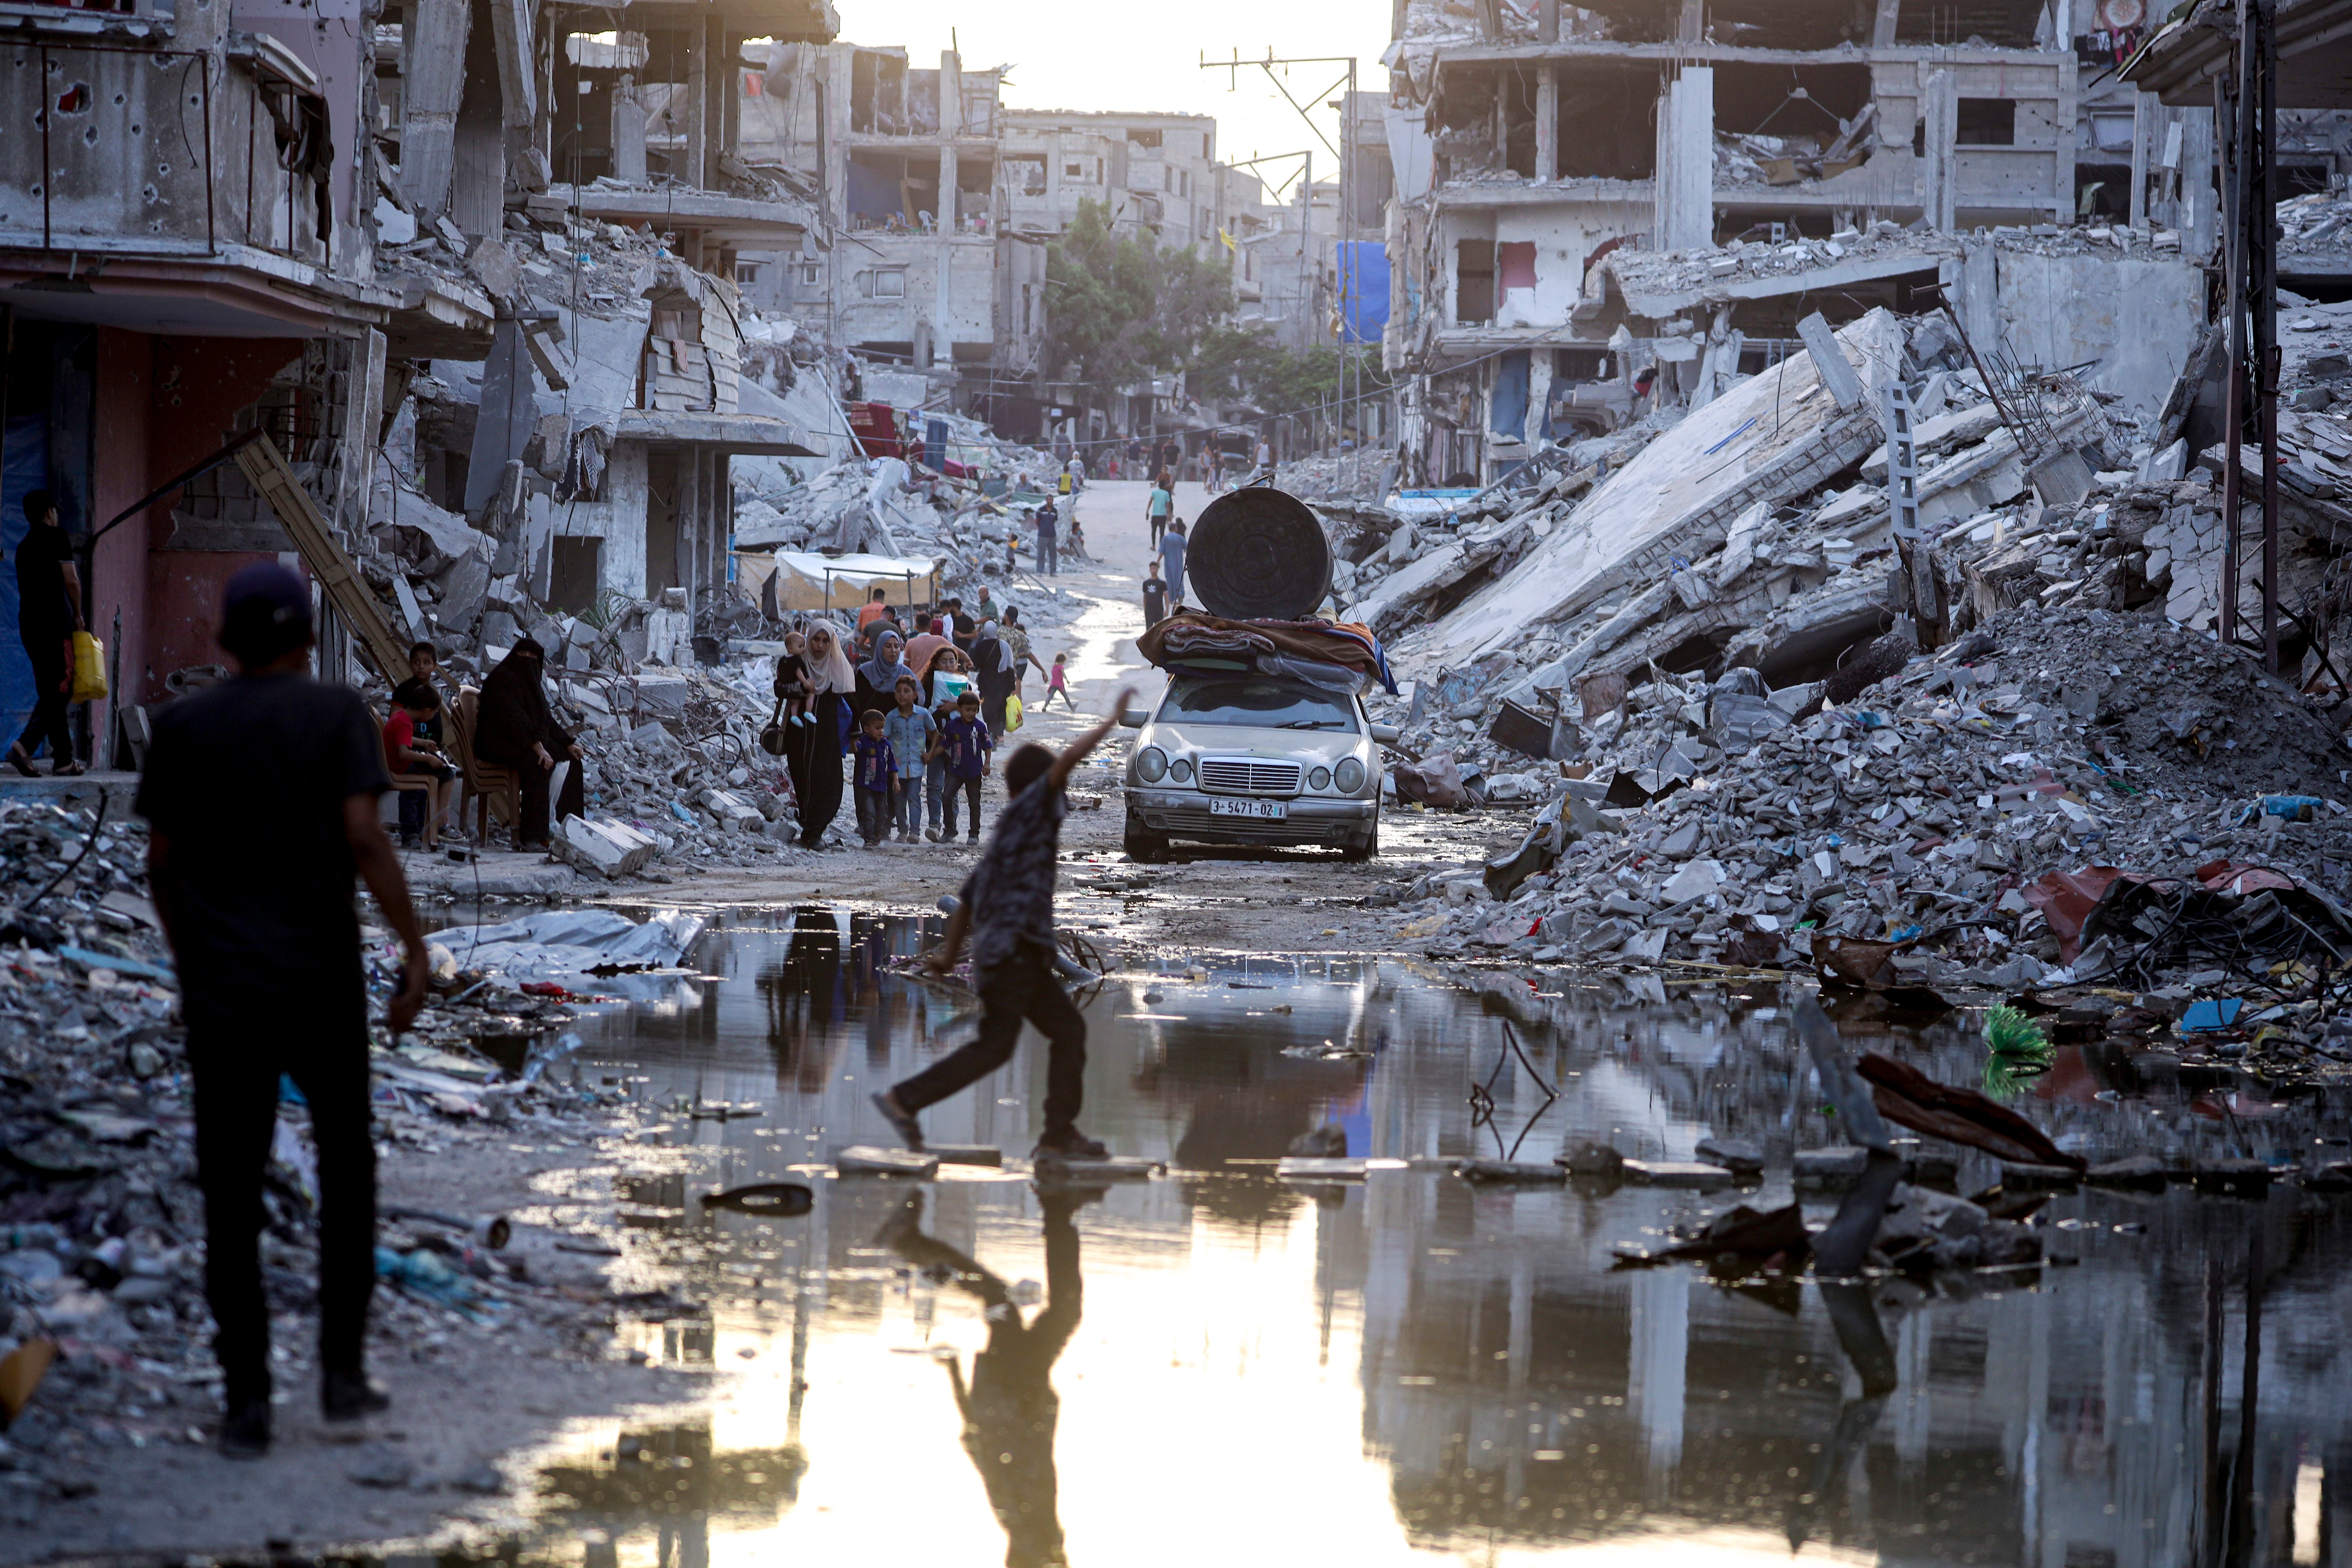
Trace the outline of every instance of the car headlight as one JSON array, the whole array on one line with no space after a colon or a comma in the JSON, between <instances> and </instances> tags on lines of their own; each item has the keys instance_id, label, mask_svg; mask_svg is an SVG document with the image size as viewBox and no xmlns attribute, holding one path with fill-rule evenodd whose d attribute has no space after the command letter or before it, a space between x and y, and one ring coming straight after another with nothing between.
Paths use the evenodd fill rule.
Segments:
<instances>
[{"instance_id":1,"label":"car headlight","mask_svg":"<svg viewBox=\"0 0 2352 1568\"><path fill-rule=\"evenodd\" d=\"M1171 764L1169 770L1169 776L1172 782L1181 784L1189 783L1192 779L1193 766L1189 760L1179 758Z\"/></svg>"},{"instance_id":2,"label":"car headlight","mask_svg":"<svg viewBox=\"0 0 2352 1568\"><path fill-rule=\"evenodd\" d=\"M1342 761L1337 767L1335 776L1339 788L1344 793L1352 795L1360 789L1366 781L1367 774L1365 766L1360 760L1351 757Z\"/></svg>"},{"instance_id":3,"label":"car headlight","mask_svg":"<svg viewBox=\"0 0 2352 1568\"><path fill-rule=\"evenodd\" d=\"M1329 786L1332 777L1331 770L1318 765L1308 775L1307 781L1312 790L1322 791Z\"/></svg>"},{"instance_id":4,"label":"car headlight","mask_svg":"<svg viewBox=\"0 0 2352 1568\"><path fill-rule=\"evenodd\" d=\"M1156 784L1168 773L1168 759L1164 752L1156 747L1146 747L1137 755L1136 763L1138 776L1146 784Z\"/></svg>"}]
</instances>

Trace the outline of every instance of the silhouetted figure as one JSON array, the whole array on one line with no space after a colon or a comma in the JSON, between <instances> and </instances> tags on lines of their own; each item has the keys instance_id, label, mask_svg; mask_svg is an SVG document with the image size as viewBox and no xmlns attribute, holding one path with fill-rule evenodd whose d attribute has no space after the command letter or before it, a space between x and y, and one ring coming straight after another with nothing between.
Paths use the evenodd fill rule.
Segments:
<instances>
[{"instance_id":1,"label":"silhouetted figure","mask_svg":"<svg viewBox=\"0 0 2352 1568\"><path fill-rule=\"evenodd\" d=\"M1051 1369L1080 1323L1083 1295L1079 1240L1073 1215L1079 1207L1100 1194L1100 1188L1055 1188L1040 1194L1046 1261L1046 1305L1025 1323L1004 1281L974 1259L920 1230L922 1194L911 1194L877 1239L919 1268L951 1270L955 1285L982 1303L990 1324L989 1345L975 1356L968 1386L956 1362L947 1366L964 1423L963 1445L978 1470L994 1511L1008 1534L1007 1568L1049 1568L1067 1563L1057 1510L1057 1480L1054 1449L1060 1402L1051 1382Z\"/></svg>"}]
</instances>

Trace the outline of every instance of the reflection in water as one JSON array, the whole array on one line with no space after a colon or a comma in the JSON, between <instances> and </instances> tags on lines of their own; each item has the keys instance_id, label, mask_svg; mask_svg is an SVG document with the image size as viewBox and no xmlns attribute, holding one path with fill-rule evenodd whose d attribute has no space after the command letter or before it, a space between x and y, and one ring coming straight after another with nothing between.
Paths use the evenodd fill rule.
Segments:
<instances>
[{"instance_id":1,"label":"reflection in water","mask_svg":"<svg viewBox=\"0 0 2352 1568\"><path fill-rule=\"evenodd\" d=\"M1783 1173L1789 1150L1835 1142L1776 994L1643 978L1445 987L1392 960L1228 960L1203 979L1132 976L1088 1001L1090 1119L1118 1151L1168 1161L1170 1180L1114 1187L1083 1211L1012 1172L950 1168L911 1205L905 1184L824 1177L834 1150L885 1136L866 1098L968 1037L966 1005L887 969L923 942L919 923L813 908L719 923L694 955L709 983L677 1004L593 1021L573 1070L646 1079L646 1094L761 1102L760 1120L674 1123L681 1177L632 1187L631 1252L677 1269L698 1310L631 1330L632 1347L730 1373L704 1426L593 1444L551 1461L546 1529L506 1555L556 1565L893 1562L993 1568L997 1561L1123 1568L1212 1561L1757 1563L1809 1560L2081 1568L2352 1562L2352 1385L2342 1346L2352 1205L2287 1187L2263 1200L2098 1192L2057 1195L2034 1217L2047 1267L1826 1286L1672 1268L1612 1272L1615 1255L1746 1202L1766 1211L1792 1201L1785 1173L1749 1192L1701 1194L1599 1183L1473 1187L1437 1164L1506 1152L1538 1163L1589 1138L1638 1157L1687 1159L1705 1136L1756 1142ZM2093 1155L2127 1143L2188 1158L2303 1159L2343 1125L2326 1099L2271 1100L2254 1084L2070 1043L2019 1102L2051 1133ZM1013 1065L935 1112L937 1140L1023 1149L1034 1135L1044 1056L1033 1037ZM1962 1084L1982 1070L1979 1016L1849 1016L1847 1038ZM1356 1154L1414 1163L1346 1186L1292 1187L1272 1173L1293 1137L1336 1121ZM695 1195L719 1185L796 1178L818 1187L814 1212L791 1220L702 1207ZM1958 1190L1990 1186L1998 1170L1964 1153ZM1828 1221L1836 1195L1801 1193L1811 1226ZM943 1375L962 1419L943 1421Z\"/></svg>"},{"instance_id":2,"label":"reflection in water","mask_svg":"<svg viewBox=\"0 0 2352 1568\"><path fill-rule=\"evenodd\" d=\"M1041 1568L1067 1562L1058 1514L1054 1449L1060 1406L1050 1379L1054 1365L1081 1321L1083 1299L1079 1237L1073 1219L1078 1207L1100 1194L1100 1190L1059 1188L1040 1194L1046 1268L1045 1306L1025 1323L1006 1283L971 1257L919 1230L923 1196L911 1194L881 1233L890 1247L919 1269L940 1271L982 1306L989 1326L987 1345L974 1356L969 1385L952 1356L944 1362L962 1419L962 1440L1007 1537L1006 1568Z\"/></svg>"}]
</instances>

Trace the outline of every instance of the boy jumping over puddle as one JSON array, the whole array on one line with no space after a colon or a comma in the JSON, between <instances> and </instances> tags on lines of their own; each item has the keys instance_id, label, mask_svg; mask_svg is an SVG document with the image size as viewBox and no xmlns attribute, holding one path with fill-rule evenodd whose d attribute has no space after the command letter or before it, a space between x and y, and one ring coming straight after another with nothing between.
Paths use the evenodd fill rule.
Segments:
<instances>
[{"instance_id":1,"label":"boy jumping over puddle","mask_svg":"<svg viewBox=\"0 0 2352 1568\"><path fill-rule=\"evenodd\" d=\"M950 973L968 935L973 945L974 984L984 1007L978 1037L872 1100L910 1149L924 1148L918 1113L965 1088L1011 1060L1024 1017L1046 1036L1050 1047L1044 1128L1032 1159L1097 1160L1108 1157L1106 1146L1080 1133L1076 1123L1082 1104L1086 1026L1057 975L1053 910L1060 827L1068 809L1064 791L1069 773L1106 738L1136 693L1129 688L1111 704L1111 714L1056 755L1039 744L1024 744L1005 763L1008 800L977 866L963 885L944 941L926 956L926 966L937 976Z\"/></svg>"}]
</instances>

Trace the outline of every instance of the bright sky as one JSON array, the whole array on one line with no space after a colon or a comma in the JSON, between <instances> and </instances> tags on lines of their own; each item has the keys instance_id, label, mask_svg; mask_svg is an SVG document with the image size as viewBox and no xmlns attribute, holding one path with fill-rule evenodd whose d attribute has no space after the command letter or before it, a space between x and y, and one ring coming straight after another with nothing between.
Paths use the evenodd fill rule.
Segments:
<instances>
[{"instance_id":1,"label":"bright sky","mask_svg":"<svg viewBox=\"0 0 2352 1568\"><path fill-rule=\"evenodd\" d=\"M1026 4L975 6L965 0L836 0L844 42L905 46L915 67L933 67L955 29L967 67L1013 66L1005 100L1010 107L1205 113L1217 117L1219 155L1228 162L1314 148L1318 179L1336 175L1337 164L1260 68L1204 72L1200 58L1258 58L1357 57L1360 89L1385 90L1386 74L1378 58L1389 44L1389 0L1188 0L1138 11L1093 0L1027 0ZM1322 104L1337 97L1347 67L1340 63L1294 67L1277 73L1293 96L1312 109L1326 139L1339 145L1338 114ZM1288 181L1294 163L1269 165L1269 178Z\"/></svg>"}]
</instances>

